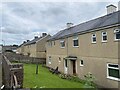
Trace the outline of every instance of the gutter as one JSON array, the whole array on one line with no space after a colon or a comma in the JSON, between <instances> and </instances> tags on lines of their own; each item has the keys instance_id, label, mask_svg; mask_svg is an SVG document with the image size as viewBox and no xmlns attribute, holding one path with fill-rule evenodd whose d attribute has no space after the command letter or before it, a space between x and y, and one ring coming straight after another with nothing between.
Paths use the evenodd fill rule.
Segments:
<instances>
[{"instance_id":1,"label":"gutter","mask_svg":"<svg viewBox=\"0 0 120 90\"><path fill-rule=\"evenodd\" d=\"M66 35L62 37L58 38L54 38L46 41L60 40L59 39L67 37L65 38L67 38L72 36L76 34L79 35L92 32L97 31L104 30L102 29L107 29L113 27L119 27L120 25L120 24L112 24L114 25L105 26L97 28L87 30L78 32L72 34Z\"/></svg>"}]
</instances>

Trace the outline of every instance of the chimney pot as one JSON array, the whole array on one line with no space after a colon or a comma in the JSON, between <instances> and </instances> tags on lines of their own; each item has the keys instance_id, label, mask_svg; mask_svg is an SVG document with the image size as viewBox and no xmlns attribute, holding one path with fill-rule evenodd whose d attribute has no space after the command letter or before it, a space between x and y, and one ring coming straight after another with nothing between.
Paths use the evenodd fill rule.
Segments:
<instances>
[{"instance_id":1,"label":"chimney pot","mask_svg":"<svg viewBox=\"0 0 120 90\"><path fill-rule=\"evenodd\" d=\"M73 26L73 23L67 23L66 26L67 24L67 28L69 28Z\"/></svg>"},{"instance_id":2,"label":"chimney pot","mask_svg":"<svg viewBox=\"0 0 120 90\"><path fill-rule=\"evenodd\" d=\"M46 33L42 33L42 37L46 36L48 34Z\"/></svg>"},{"instance_id":3,"label":"chimney pot","mask_svg":"<svg viewBox=\"0 0 120 90\"><path fill-rule=\"evenodd\" d=\"M112 5L109 5L105 8L107 8L107 14L109 14L115 12L116 12L116 8L118 8L116 6L111 4Z\"/></svg>"},{"instance_id":4,"label":"chimney pot","mask_svg":"<svg viewBox=\"0 0 120 90\"><path fill-rule=\"evenodd\" d=\"M23 41L23 43L26 43L26 41Z\"/></svg>"},{"instance_id":5,"label":"chimney pot","mask_svg":"<svg viewBox=\"0 0 120 90\"><path fill-rule=\"evenodd\" d=\"M38 38L38 36L34 36L34 39Z\"/></svg>"}]
</instances>

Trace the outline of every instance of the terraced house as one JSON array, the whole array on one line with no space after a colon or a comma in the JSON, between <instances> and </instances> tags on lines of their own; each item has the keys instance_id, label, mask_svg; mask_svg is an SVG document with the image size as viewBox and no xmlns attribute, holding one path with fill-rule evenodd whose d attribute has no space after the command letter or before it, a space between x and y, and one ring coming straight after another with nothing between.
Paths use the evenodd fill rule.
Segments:
<instances>
[{"instance_id":1,"label":"terraced house","mask_svg":"<svg viewBox=\"0 0 120 90\"><path fill-rule=\"evenodd\" d=\"M96 78L95 82L99 85L103 87L114 88L118 88L120 84L120 72L119 67L120 63L120 27L120 11L116 11L116 6L112 5L108 5L110 6L107 6L107 15L82 23L78 25L73 26L73 24L71 23L67 23L67 28L63 30L62 30L50 38L47 43L47 57L46 65L55 69L58 66L59 71L63 72L63 73L72 75L76 75L81 78L84 79L84 75L88 73L89 72L91 72Z\"/></svg>"},{"instance_id":2,"label":"terraced house","mask_svg":"<svg viewBox=\"0 0 120 90\"><path fill-rule=\"evenodd\" d=\"M31 57L44 58L46 58L46 47L45 47L47 39L51 38L50 37L50 35L48 35L45 33L43 33L41 37L35 36L33 40L29 41L28 39L27 42L25 42L22 44L20 46L17 50L17 52L21 54L30 56Z\"/></svg>"}]
</instances>

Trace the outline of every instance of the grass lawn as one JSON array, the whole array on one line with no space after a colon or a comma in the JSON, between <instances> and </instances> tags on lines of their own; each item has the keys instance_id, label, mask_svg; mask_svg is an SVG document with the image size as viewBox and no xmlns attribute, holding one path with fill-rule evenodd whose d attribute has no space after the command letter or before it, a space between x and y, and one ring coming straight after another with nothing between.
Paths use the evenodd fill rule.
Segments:
<instances>
[{"instance_id":1,"label":"grass lawn","mask_svg":"<svg viewBox=\"0 0 120 90\"><path fill-rule=\"evenodd\" d=\"M39 87L48 88L83 88L84 86L84 85L78 82L71 81L63 79L62 79L56 75L49 72L49 70L45 68L40 65L39 66L39 71L38 75L35 74L36 66L35 64L24 64L24 80L23 87L26 88L36 88L34 87L41 88Z\"/></svg>"}]
</instances>

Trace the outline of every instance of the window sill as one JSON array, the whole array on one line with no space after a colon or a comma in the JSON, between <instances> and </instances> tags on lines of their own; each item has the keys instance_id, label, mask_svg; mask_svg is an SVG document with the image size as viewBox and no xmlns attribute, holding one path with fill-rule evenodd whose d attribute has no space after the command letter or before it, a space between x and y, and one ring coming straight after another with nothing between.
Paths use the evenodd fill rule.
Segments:
<instances>
[{"instance_id":1,"label":"window sill","mask_svg":"<svg viewBox=\"0 0 120 90\"><path fill-rule=\"evenodd\" d=\"M115 80L116 81L120 81L120 79L112 77L109 77L108 75L107 79Z\"/></svg>"},{"instance_id":2,"label":"window sill","mask_svg":"<svg viewBox=\"0 0 120 90\"><path fill-rule=\"evenodd\" d=\"M103 43L107 43L107 41L100 41Z\"/></svg>"},{"instance_id":3,"label":"window sill","mask_svg":"<svg viewBox=\"0 0 120 90\"><path fill-rule=\"evenodd\" d=\"M120 39L116 39L113 41L117 42L120 41Z\"/></svg>"},{"instance_id":4,"label":"window sill","mask_svg":"<svg viewBox=\"0 0 120 90\"><path fill-rule=\"evenodd\" d=\"M80 67L83 67L85 65L80 65Z\"/></svg>"},{"instance_id":5,"label":"window sill","mask_svg":"<svg viewBox=\"0 0 120 90\"><path fill-rule=\"evenodd\" d=\"M78 48L80 46L74 46L72 47Z\"/></svg>"},{"instance_id":6,"label":"window sill","mask_svg":"<svg viewBox=\"0 0 120 90\"><path fill-rule=\"evenodd\" d=\"M64 49L66 47L61 47L59 48Z\"/></svg>"},{"instance_id":7,"label":"window sill","mask_svg":"<svg viewBox=\"0 0 120 90\"><path fill-rule=\"evenodd\" d=\"M48 63L51 64L51 62Z\"/></svg>"},{"instance_id":8,"label":"window sill","mask_svg":"<svg viewBox=\"0 0 120 90\"><path fill-rule=\"evenodd\" d=\"M92 44L96 44L96 42L92 42Z\"/></svg>"}]
</instances>

